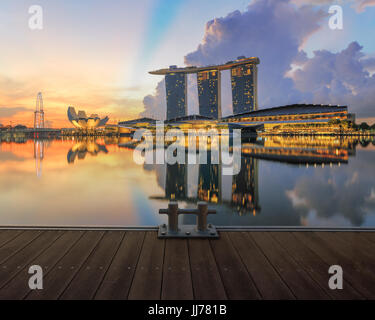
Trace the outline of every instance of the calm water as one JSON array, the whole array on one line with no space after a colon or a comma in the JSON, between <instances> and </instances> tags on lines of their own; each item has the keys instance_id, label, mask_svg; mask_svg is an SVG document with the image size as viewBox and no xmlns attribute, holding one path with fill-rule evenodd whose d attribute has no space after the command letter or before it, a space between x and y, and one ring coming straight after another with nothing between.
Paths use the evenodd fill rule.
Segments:
<instances>
[{"instance_id":1,"label":"calm water","mask_svg":"<svg viewBox=\"0 0 375 320\"><path fill-rule=\"evenodd\" d=\"M241 171L237 176L223 176L221 165L136 165L133 160L133 150L128 146L129 138L88 140L83 141L65 140L42 141L26 140L0 143L0 225L58 225L153 226L165 221L165 217L158 214L158 209L167 207L168 199L178 200L180 207L195 207L197 201L204 200L210 202L210 206L217 209L217 215L209 218L215 225L256 226L327 226L332 227L375 226L375 142L332 138L288 138L275 137L244 142ZM194 217L184 217L184 223L194 223Z\"/></svg>"}]
</instances>

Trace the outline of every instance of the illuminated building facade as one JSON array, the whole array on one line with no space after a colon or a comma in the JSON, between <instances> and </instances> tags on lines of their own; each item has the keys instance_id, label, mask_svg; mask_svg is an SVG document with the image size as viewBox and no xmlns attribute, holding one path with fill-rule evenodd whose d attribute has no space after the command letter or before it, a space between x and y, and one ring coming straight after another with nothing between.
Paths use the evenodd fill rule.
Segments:
<instances>
[{"instance_id":1,"label":"illuminated building facade","mask_svg":"<svg viewBox=\"0 0 375 320\"><path fill-rule=\"evenodd\" d=\"M199 103L199 109L200 115L217 119L221 119L221 71L226 70L231 70L232 74L232 85L233 107L235 114L248 111L253 111L257 109L257 66L260 62L259 58L254 57L248 58L241 56L234 61L230 61L224 64L207 66L201 67L191 66L184 68L179 68L176 66L171 66L167 69L162 69L149 72L154 75L164 75L166 82L167 114L167 120L170 120L187 115L187 93L186 74L197 74Z\"/></svg>"},{"instance_id":2,"label":"illuminated building facade","mask_svg":"<svg viewBox=\"0 0 375 320\"><path fill-rule=\"evenodd\" d=\"M69 121L77 128L83 130L93 130L99 127L105 126L109 119L107 115L105 118L100 119L100 117L96 114L92 114L91 116L87 116L85 111L78 111L78 115L76 112L74 107L69 107L67 113Z\"/></svg>"},{"instance_id":3,"label":"illuminated building facade","mask_svg":"<svg viewBox=\"0 0 375 320\"><path fill-rule=\"evenodd\" d=\"M187 115L187 77L186 73L168 73L165 78L166 89L167 109L167 119L172 119L185 116Z\"/></svg>"},{"instance_id":4,"label":"illuminated building facade","mask_svg":"<svg viewBox=\"0 0 375 320\"><path fill-rule=\"evenodd\" d=\"M232 99L233 109L233 114L240 114L246 112L257 111L257 64L246 64L233 67L231 70Z\"/></svg>"},{"instance_id":5,"label":"illuminated building facade","mask_svg":"<svg viewBox=\"0 0 375 320\"><path fill-rule=\"evenodd\" d=\"M305 126L310 125L329 124L330 121L336 120L352 122L354 118L353 115L349 114L347 106L320 105L304 104L294 104L285 106L270 108L228 116L222 119L223 122L236 123L243 125L252 125L263 124L267 128L282 127Z\"/></svg>"},{"instance_id":6,"label":"illuminated building facade","mask_svg":"<svg viewBox=\"0 0 375 320\"><path fill-rule=\"evenodd\" d=\"M197 77L198 88L199 104L199 115L209 117L216 119L221 118L221 98L220 100L221 92L221 73L217 70L210 70L206 71L198 72Z\"/></svg>"}]
</instances>

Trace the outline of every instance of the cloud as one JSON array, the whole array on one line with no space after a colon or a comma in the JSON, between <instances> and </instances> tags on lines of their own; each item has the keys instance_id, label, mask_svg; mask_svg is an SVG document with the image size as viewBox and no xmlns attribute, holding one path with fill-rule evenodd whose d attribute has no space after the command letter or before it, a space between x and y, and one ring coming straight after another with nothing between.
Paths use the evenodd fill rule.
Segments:
<instances>
[{"instance_id":1,"label":"cloud","mask_svg":"<svg viewBox=\"0 0 375 320\"><path fill-rule=\"evenodd\" d=\"M313 174L306 174L299 177L292 189L286 191L286 195L290 200L295 210L299 212L301 216L307 216L309 211L313 210L318 218L329 219L336 217L341 217L349 221L351 225L356 226L365 225L370 215L375 213L375 193L374 185L375 173L372 167L375 155L373 151L361 152L360 156L351 158L348 165L344 165L339 168L326 168L314 171Z\"/></svg>"},{"instance_id":2,"label":"cloud","mask_svg":"<svg viewBox=\"0 0 375 320\"><path fill-rule=\"evenodd\" d=\"M160 120L164 120L166 117L166 99L165 80L161 80L158 84L153 95L148 95L143 99L144 111L140 113L140 117L150 117L154 119ZM199 111L197 82L196 75L188 75L187 79L188 89L187 87L188 97L188 114L197 114Z\"/></svg>"},{"instance_id":3,"label":"cloud","mask_svg":"<svg viewBox=\"0 0 375 320\"><path fill-rule=\"evenodd\" d=\"M11 152L7 151L1 151L0 154L0 162L13 161L22 162L20 161L25 161L25 158L23 157L21 157Z\"/></svg>"},{"instance_id":4,"label":"cloud","mask_svg":"<svg viewBox=\"0 0 375 320\"><path fill-rule=\"evenodd\" d=\"M139 115L142 117L150 117L156 119L161 120L165 119L166 109L166 97L165 84L165 80L163 80L159 82L153 95L147 95L143 100L144 108L145 110Z\"/></svg>"},{"instance_id":5,"label":"cloud","mask_svg":"<svg viewBox=\"0 0 375 320\"><path fill-rule=\"evenodd\" d=\"M375 6L375 0L359 0L355 1L355 7L357 11L358 12L362 12L368 7L370 7Z\"/></svg>"},{"instance_id":6,"label":"cloud","mask_svg":"<svg viewBox=\"0 0 375 320\"><path fill-rule=\"evenodd\" d=\"M372 68L374 64L374 58L364 58L363 49L357 42L352 42L343 50L337 53L333 53L326 50L315 51L313 57L298 64L300 68L289 74L294 81L295 86L298 90L311 96L311 102L324 104L328 103L335 104L349 105L351 111L356 112L358 116L365 117L373 115L375 104L375 76L370 74L367 69Z\"/></svg>"},{"instance_id":7,"label":"cloud","mask_svg":"<svg viewBox=\"0 0 375 320\"><path fill-rule=\"evenodd\" d=\"M271 106L288 103L294 99L303 99L303 95L293 88L293 80L284 76L290 69L291 63L300 55L299 48L304 41L313 33L320 29L320 23L326 15L321 11L306 7L296 8L287 0L263 0L252 2L245 12L235 11L222 18L217 18L210 21L206 24L204 37L197 50L186 55L185 60L185 65L202 65L224 63L241 55L254 56L260 57L261 63L259 67L259 100L262 106ZM160 99L166 96L161 92L163 83L159 83L155 95L145 97L144 103L146 111L159 106L163 103ZM223 105L223 113L227 113L231 106ZM230 94L230 90L224 88L223 92ZM230 87L230 83L225 84L222 80L223 86ZM226 96L222 100L228 100Z\"/></svg>"},{"instance_id":8,"label":"cloud","mask_svg":"<svg viewBox=\"0 0 375 320\"><path fill-rule=\"evenodd\" d=\"M368 57L362 60L361 61L361 62L365 70L369 72L370 74L374 74L375 72L375 58L373 57Z\"/></svg>"},{"instance_id":9,"label":"cloud","mask_svg":"<svg viewBox=\"0 0 375 320\"><path fill-rule=\"evenodd\" d=\"M0 118L4 118L11 117L18 113L23 112L29 112L32 110L24 107L0 107Z\"/></svg>"},{"instance_id":10,"label":"cloud","mask_svg":"<svg viewBox=\"0 0 375 320\"><path fill-rule=\"evenodd\" d=\"M364 55L362 48L357 42L353 42L340 52L335 53L325 50L314 51L314 56L310 58L301 48L313 33L317 32L326 21L328 16L327 12L315 8L311 6L295 6L291 0L257 0L252 2L244 12L235 11L222 18L216 18L206 24L204 36L196 50L186 55L185 60L186 65L203 65L224 63L241 55L259 57L261 62L259 66L258 79L258 99L260 108L297 103L340 104L349 106L351 112L356 112L358 117L368 117L373 115L375 96L375 76L372 72L375 64L375 59ZM144 104L147 114L151 115L161 111L165 115L165 95L162 81L156 89L156 94L145 97ZM230 81L223 81L222 100L231 101ZM231 103L225 103L222 107L224 115L231 113ZM304 1L305 4L324 4L326 1ZM357 1L355 4L365 6L371 2Z\"/></svg>"},{"instance_id":11,"label":"cloud","mask_svg":"<svg viewBox=\"0 0 375 320\"><path fill-rule=\"evenodd\" d=\"M293 81L284 75L290 70L293 61L300 57L299 47L309 36L320 29L320 23L325 17L325 13L304 7L296 8L287 0L278 1L272 0L256 1L249 5L248 10L242 13L238 11L233 12L223 18L215 19L207 23L204 37L202 42L194 52L188 54L185 58L186 65L204 65L214 63L222 63L241 55L260 57L261 63L259 67L259 101L261 106L271 106L289 103L294 100L303 100L304 96L294 88Z\"/></svg>"},{"instance_id":12,"label":"cloud","mask_svg":"<svg viewBox=\"0 0 375 320\"><path fill-rule=\"evenodd\" d=\"M294 189L286 193L293 203L295 209L299 211L302 216L306 216L310 209L316 212L317 217L328 219L337 216L341 216L349 220L353 226L358 226L362 225L368 212L366 202L368 195L367 184L364 188L360 183L352 183L353 178L349 176L346 178L348 179L344 185L339 185L333 176L327 178L322 175L316 176L302 177L297 183ZM373 209L373 206L368 206L369 207Z\"/></svg>"},{"instance_id":13,"label":"cloud","mask_svg":"<svg viewBox=\"0 0 375 320\"><path fill-rule=\"evenodd\" d=\"M341 0L334 2L331 0L292 0L292 2L298 6L309 5L323 6L324 5L333 5L338 4L338 5L347 3L351 3L357 12L361 12L365 11L366 8L369 7L375 6L375 0Z\"/></svg>"}]
</instances>

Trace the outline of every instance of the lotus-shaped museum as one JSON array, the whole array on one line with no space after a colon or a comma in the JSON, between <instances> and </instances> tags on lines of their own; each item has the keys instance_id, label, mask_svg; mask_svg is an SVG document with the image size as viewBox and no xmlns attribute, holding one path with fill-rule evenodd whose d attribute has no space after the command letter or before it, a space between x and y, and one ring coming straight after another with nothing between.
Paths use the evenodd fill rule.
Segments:
<instances>
[{"instance_id":1,"label":"lotus-shaped museum","mask_svg":"<svg viewBox=\"0 0 375 320\"><path fill-rule=\"evenodd\" d=\"M102 119L101 120L97 114L93 114L89 117L87 116L85 111L78 111L78 115L74 107L69 107L67 113L69 121L77 128L81 129L90 130L103 126L107 123L109 119L108 116Z\"/></svg>"}]
</instances>

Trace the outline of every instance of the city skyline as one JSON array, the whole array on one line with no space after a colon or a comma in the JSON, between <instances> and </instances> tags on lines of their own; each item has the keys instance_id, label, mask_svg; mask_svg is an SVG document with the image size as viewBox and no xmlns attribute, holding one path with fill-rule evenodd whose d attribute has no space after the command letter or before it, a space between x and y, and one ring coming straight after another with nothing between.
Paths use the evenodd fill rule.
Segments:
<instances>
[{"instance_id":1,"label":"city skyline","mask_svg":"<svg viewBox=\"0 0 375 320\"><path fill-rule=\"evenodd\" d=\"M348 101L336 101L350 107L359 117L373 124L375 117L369 104L375 81L373 77L375 46L371 40L371 33L365 31L374 26L374 8L359 1L341 1L344 12L344 30L328 30L328 5L316 6L303 11L291 1L221 1L213 8L208 2L190 1L159 1L149 0L138 4L126 1L113 3L107 6L99 1L90 1L90 7L70 1L58 4L39 1L44 10L44 29L40 31L29 30L27 24L30 1L4 1L0 4L2 25L7 27L0 29L1 47L0 96L0 124L24 124L32 128L36 93L43 91L46 126L57 127L70 127L65 112L69 104L81 109L89 109L99 114L108 114L112 121L138 118L139 114L152 108L159 111L158 80L148 75L147 71L166 65L202 65L223 63L240 55L265 57L264 65L259 68L260 85L271 76L281 85L272 92L273 101L264 99L266 87L260 88L259 109L285 104L285 98L291 103L313 103L320 97L322 103L331 103L343 92L342 97ZM261 25L253 20L254 39L244 30L234 28L237 23L248 22L257 8L260 20L265 12L281 11L283 18L294 17L295 21L288 34L279 34L286 47L281 47L277 41L272 46L267 32L273 30L272 24L279 22L269 17L263 38L256 34ZM317 63L324 63L332 61L340 72L330 72L322 68L321 78L334 78L326 83L312 76ZM262 50L277 51L280 58L278 74L272 74L270 60ZM354 78L346 80L339 62L350 55L349 65ZM198 113L198 93L189 100L188 114ZM239 43L235 46L220 36L220 29L231 38L230 32L236 32ZM279 74L287 69L294 74L280 81ZM228 101L224 99L222 108L224 116L229 114ZM364 82L363 89L353 88L351 81ZM298 51L291 52L288 47L290 37ZM255 37L259 45L250 50L244 43L253 44ZM188 95L199 90L187 85ZM316 87L312 88L308 81L316 81ZM223 88L223 96L227 95L228 88ZM218 52L217 57L212 58L212 52ZM299 22L298 17L307 19ZM230 44L233 51L227 51ZM292 87L288 81L295 81ZM299 65L291 65L298 60ZM315 1L303 1L307 4ZM341 82L334 77L340 77Z\"/></svg>"},{"instance_id":2,"label":"city skyline","mask_svg":"<svg viewBox=\"0 0 375 320\"><path fill-rule=\"evenodd\" d=\"M252 300L367 300L375 297L375 279L372 275L375 259L375 52L375 0L2 0L0 4L0 231L0 300L122 300L132 308L132 301L149 301L135 305L133 310L142 317L240 319Z\"/></svg>"}]
</instances>

